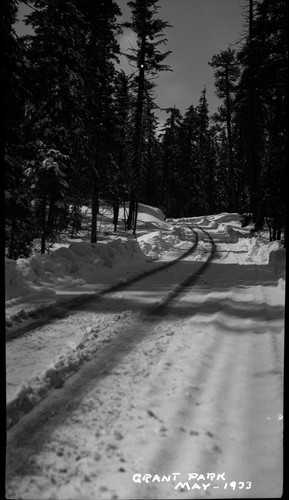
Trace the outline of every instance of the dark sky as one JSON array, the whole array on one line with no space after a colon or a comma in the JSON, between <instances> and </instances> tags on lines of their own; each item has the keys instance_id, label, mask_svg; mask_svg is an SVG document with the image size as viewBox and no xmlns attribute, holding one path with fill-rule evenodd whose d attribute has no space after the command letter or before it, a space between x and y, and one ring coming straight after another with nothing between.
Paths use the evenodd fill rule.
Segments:
<instances>
[{"instance_id":1,"label":"dark sky","mask_svg":"<svg viewBox=\"0 0 289 500\"><path fill-rule=\"evenodd\" d=\"M166 61L173 71L161 73L157 81L158 85L156 89L156 102L161 107L171 107L175 104L183 113L191 104L197 105L204 85L206 87L210 113L216 112L219 102L215 95L213 70L208 64L213 55L232 46L241 39L244 25L243 11L242 7L248 3L246 0L160 0L158 17L172 25L166 32L168 43L164 49L173 51ZM133 46L134 40L134 34L126 30L120 38L121 49L125 51L129 46L129 41ZM123 21L129 20L130 10L127 6L127 0L116 0L123 14ZM132 71L127 62L122 59L122 65L126 72ZM162 112L159 116L162 123L166 118L166 114ZM28 7L22 6L20 14L21 18Z\"/></svg>"}]
</instances>

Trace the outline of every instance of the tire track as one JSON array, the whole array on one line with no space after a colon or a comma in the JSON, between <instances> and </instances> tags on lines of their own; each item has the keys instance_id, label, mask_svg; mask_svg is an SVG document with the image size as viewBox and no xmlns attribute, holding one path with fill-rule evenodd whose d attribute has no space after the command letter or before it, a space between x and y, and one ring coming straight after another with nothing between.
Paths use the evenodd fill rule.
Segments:
<instances>
[{"instance_id":1,"label":"tire track","mask_svg":"<svg viewBox=\"0 0 289 500\"><path fill-rule=\"evenodd\" d=\"M193 285L198 279L201 274L207 269L211 262L213 260L217 250L216 244L210 234L202 228L197 228L200 230L207 236L211 244L211 248L209 256L206 261L202 264L198 270L191 275L184 281L177 286L156 306L151 309L150 314L157 315L164 314L166 313L166 309L172 302L174 300L182 294L186 292L186 288ZM194 231L192 227L190 228Z\"/></svg>"},{"instance_id":2,"label":"tire track","mask_svg":"<svg viewBox=\"0 0 289 500\"><path fill-rule=\"evenodd\" d=\"M93 358L61 389L36 408L33 416L11 429L9 442L11 449L8 462L10 499L20 492L22 498L103 499L204 498L209 495L214 498L260 497L260 493L276 493L280 485L276 477L276 466L271 457L271 450L276 453L276 446L280 441L280 423L276 422L276 410L280 401L280 358L276 357L277 338L273 338L270 321L265 329L254 319L246 324L251 330L234 330L229 320L231 331L222 328L228 318L226 309L217 311L220 321L216 321L215 314L198 329L198 322L191 323L188 317L173 322L161 312L169 312L169 306L184 293L190 293L185 284L191 276L176 288L180 291L160 309L160 314L153 314L151 309L141 313L128 328L123 325L115 341ZM134 484L131 479L134 473L168 474L174 472L225 473L228 480L253 482L252 491L213 490L199 491L175 490L172 483ZM262 468L254 465L269 451ZM235 303L239 297L237 289L232 289ZM30 464L22 464L29 453ZM265 428L266 436L259 431ZM268 424L264 428L264 418Z\"/></svg>"},{"instance_id":3,"label":"tire track","mask_svg":"<svg viewBox=\"0 0 289 500\"><path fill-rule=\"evenodd\" d=\"M96 344L95 351L86 348L93 338L89 338L78 348L76 361L71 360L70 365L71 369L67 368L65 358L55 367L51 367L49 371L49 380L40 381L36 375L37 385L37 391L30 389L29 385L17 394L14 399L7 404L6 409L6 420L8 429L17 423L19 419L31 411L37 405L46 398L53 389L61 387L80 367L84 363L93 357L99 349L99 344ZM151 320L158 321L158 316L162 313L163 315L169 304L185 291L187 286L191 285L208 266L214 256L215 250L215 245L210 235L203 230L200 230L208 236L211 243L211 251L205 263L196 271L180 284L175 287L173 291L169 293L161 303L149 309L143 313L139 313L138 324L138 335L135 335L136 326L129 327L116 338L111 340L109 348L105 348L101 349L101 359L98 360L98 370L100 375L103 371L103 363L109 353L111 361L111 367L107 369L107 361L105 361L105 370L107 374L119 360L120 355L123 351L123 346L126 345L126 351L131 351L138 343L143 341L149 333L151 328ZM198 247L199 237L197 232L192 228L196 238L194 245L177 259L172 262L166 263L161 267L147 272L140 276L135 277L125 283L118 284L100 293L97 298L103 298L103 295L112 294L130 286L138 281L175 265L194 252ZM78 361L81 356L81 362ZM129 339L133 338L133 342ZM33 377L31 381L33 384Z\"/></svg>"},{"instance_id":4,"label":"tire track","mask_svg":"<svg viewBox=\"0 0 289 500\"><path fill-rule=\"evenodd\" d=\"M109 294L126 289L131 285L174 266L175 265L196 251L199 243L199 237L197 232L192 227L190 228L195 236L195 240L192 246L180 256L172 261L162 264L154 269L143 272L136 276L113 285L109 286L105 289L91 294L85 294L79 297L76 297L61 304L45 306L43 308L31 313L28 324L26 323L20 326L12 328L6 331L6 342L9 342L33 330L70 314L73 309L76 309L85 304L94 300L99 299ZM38 318L40 314L42 318Z\"/></svg>"}]
</instances>

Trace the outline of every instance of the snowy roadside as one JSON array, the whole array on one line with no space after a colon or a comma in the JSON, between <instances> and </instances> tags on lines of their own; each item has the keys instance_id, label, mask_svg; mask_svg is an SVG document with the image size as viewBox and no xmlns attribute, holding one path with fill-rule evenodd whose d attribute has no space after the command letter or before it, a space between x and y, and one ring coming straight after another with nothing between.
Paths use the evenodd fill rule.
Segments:
<instances>
[{"instance_id":1,"label":"snowy roadside","mask_svg":"<svg viewBox=\"0 0 289 500\"><path fill-rule=\"evenodd\" d=\"M7 320L7 341L12 340L7 346L7 413L8 427L39 402L50 389L60 386L83 362L110 340L116 324L127 316L127 312L101 319L98 326L87 326L88 314L85 314L84 325L79 310L87 301L117 289L142 277L152 274L178 260L195 245L195 234L187 228L175 228L163 221L163 215L156 208L144 206L140 217L143 221L143 234L136 239L131 239L127 236L104 241L95 245L80 241L71 243L68 247L61 246L50 254L34 256L29 259L20 259L16 262L7 260L6 265L6 291L9 298L6 302ZM74 333L64 331L55 324L57 317L67 310L71 312L72 317L78 316L72 321ZM13 333L20 331L17 325L25 319L23 331L33 326L34 332L23 339L13 342ZM45 329L45 322L50 319L54 320L53 327ZM23 368L23 360L19 359L19 351L24 359L27 366ZM71 308L76 308L76 315ZM164 228L156 230L155 226ZM155 230L148 233L149 228ZM19 378L22 382L19 386Z\"/></svg>"},{"instance_id":2,"label":"snowy roadside","mask_svg":"<svg viewBox=\"0 0 289 500\"><path fill-rule=\"evenodd\" d=\"M55 306L67 303L72 305L75 298L91 295L132 278L137 275L150 269L150 263L165 258L166 253L175 248L182 249L187 231L176 228L166 222L160 210L146 205L140 205L138 239L123 230L114 233L112 226L112 214L107 209L101 221L102 231L99 243L90 245L88 235L84 230L77 240L66 237L65 241L54 245L54 250L46 255L36 254L27 259L21 258L16 261L5 259L6 325L8 329L30 318L38 317L44 312L51 309Z\"/></svg>"},{"instance_id":3,"label":"snowy roadside","mask_svg":"<svg viewBox=\"0 0 289 500\"><path fill-rule=\"evenodd\" d=\"M230 246L238 243L238 247L246 256L245 261L248 265L257 264L268 264L283 288L285 252L278 242L266 243L260 238L250 238L248 232L240 228L239 216L235 214L222 214L200 218L183 219L171 221L170 230L166 221L165 229L146 232L155 221L150 213L144 215L146 227L144 233L135 240L123 240L118 239L94 246L84 242L71 243L70 248L61 247L53 253L46 256L33 257L25 261L21 260L15 279L10 281L10 294L21 293L26 286L37 289L33 293L8 300L8 312L14 300L22 307L28 297L28 315L35 313L35 295L42 286L42 294L51 289L53 277L55 281L54 293L58 300L69 297L71 302L71 295L67 294L67 289L74 284L76 296L88 297L86 288L90 287L90 297L98 291L110 288L110 283L120 283L132 281L140 275L151 274L152 264L162 267L165 262L173 262L192 246L192 231L189 227L197 226L209 229L212 236L225 243L226 252L217 252L214 260L221 262L228 257ZM91 313L82 305L83 311L77 309L72 313L69 328L66 319L55 321L52 328L42 326L35 330L33 334L9 343L7 347L7 410L8 426L12 425L44 397L52 388L61 387L66 379L73 373L87 360L117 336L118 323L125 324L130 322L133 313L131 309L120 310L114 314L100 315L97 321L90 319ZM206 244L201 241L195 254L191 256L191 260L197 263L206 259L207 251ZM23 363L19 357L19 352L26 353L28 368L23 369ZM90 283L79 287L75 283L84 276L88 277ZM100 254L103 262L109 262L111 268L104 264L99 265ZM66 282L61 284L61 293L59 293L59 278ZM57 301L52 302L47 306L53 309ZM43 303L36 305L36 310L43 307ZM162 225L160 218L156 224ZM19 386L19 374L22 382ZM19 272L24 269L24 274ZM23 286L19 286L19 280Z\"/></svg>"},{"instance_id":4,"label":"snowy roadside","mask_svg":"<svg viewBox=\"0 0 289 500\"><path fill-rule=\"evenodd\" d=\"M197 249L176 267L150 276L143 281L83 306L67 317L7 344L7 374L11 382L22 381L14 393L11 385L8 428L31 409L50 389L57 388L37 408L11 429L9 468L11 492L21 492L21 498L103 498L193 498L190 488L199 482L186 482L187 472L226 472L228 491L212 490L213 498L232 495L231 481L249 481L252 489L244 492L235 490L236 497L266 497L266 492L279 491L281 482L282 438L282 388L285 279L285 251L278 242L271 243L242 229L237 214L220 214L203 218L194 218L171 221L172 227L185 232L187 226L204 228L214 239L217 246L213 261L197 282L171 303L166 315L160 317L147 315L150 307L172 292L189 274L200 268L208 258L210 247L206 241L200 239ZM169 246L166 239L168 233L159 230L142 236L143 244L148 245L153 241L154 251L159 251L163 261L168 262L193 243L188 238ZM134 474L167 474L171 471L180 472L184 486L176 490L173 483L133 483ZM31 464L23 472L20 458L27 453L25 442L19 449L20 436L25 436L31 455ZM39 434L35 427L48 439L39 450ZM207 492L197 492L197 498L204 498ZM31 367L36 372L31 378Z\"/></svg>"}]
</instances>

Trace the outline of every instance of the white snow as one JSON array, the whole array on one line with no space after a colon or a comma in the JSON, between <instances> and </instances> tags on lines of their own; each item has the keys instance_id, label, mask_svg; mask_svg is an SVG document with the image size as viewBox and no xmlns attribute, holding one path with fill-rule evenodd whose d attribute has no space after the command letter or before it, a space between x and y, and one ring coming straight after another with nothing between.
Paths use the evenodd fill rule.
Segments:
<instances>
[{"instance_id":1,"label":"white snow","mask_svg":"<svg viewBox=\"0 0 289 500\"><path fill-rule=\"evenodd\" d=\"M145 268L147 263L154 259L161 258L165 250L169 250L173 245L180 242L178 238L181 234L180 230L165 222L163 213L157 208L139 204L137 237L145 232L145 236L136 239L122 229L114 234L112 224L112 212L108 207L103 207L103 214L100 218L101 230L100 235L101 241L95 244L89 243L89 233L82 232L82 239L74 240L67 238L65 245L56 244L55 249L48 254L36 254L27 259L20 258L16 261L5 258L5 275L6 316L8 327L42 305L51 305L67 299L71 294L75 295L92 292L98 288L113 281L128 277ZM90 211L83 206L83 210L89 218ZM147 238L147 231L155 229ZM154 228L162 228L163 234Z\"/></svg>"},{"instance_id":2,"label":"white snow","mask_svg":"<svg viewBox=\"0 0 289 500\"><path fill-rule=\"evenodd\" d=\"M112 212L106 207L103 211L99 243L91 245L85 232L76 240L61 242L48 254L6 262L6 307L8 334L35 309L49 305L51 310L72 297L92 294L116 283L120 283L178 258L194 244L197 231L200 239L196 252L160 274L149 275L144 280L80 308L50 324L40 326L32 332L7 343L7 382L8 426L14 423L39 402L53 388L59 388L59 396L52 396L54 406L70 403L63 384L73 393L73 373L83 367L85 388L93 380L95 370L105 374L91 394L82 395L82 403L53 436L49 449L42 453L35 451L34 456L44 478L21 474L21 454L25 455L25 443L19 451L19 436L11 431L11 452L10 493L25 498L192 498L192 491L175 491L172 484L134 484L131 479L134 473L197 472L224 472L235 481L253 481L255 493L236 491L236 497L265 497L268 491L279 492L282 460L282 384L285 287L285 251L278 242L269 242L264 236L252 237L248 228L241 228L240 215L226 213L165 221L160 209L140 205L137 239L121 229L115 234L112 230ZM199 228L204 229L214 240L217 246L215 256L207 271L174 303L162 320L155 318L149 320L148 310L206 262L210 254L211 245ZM69 480L63 481L60 469L63 465L57 451L64 442ZM87 462L76 470L74 454L87 456ZM127 457L123 476L117 472L119 457ZM26 440L27 431L24 418L19 428ZM40 421L48 414L45 409L33 418ZM225 493L210 489L210 495L215 498ZM97 454L102 460L95 473Z\"/></svg>"}]
</instances>

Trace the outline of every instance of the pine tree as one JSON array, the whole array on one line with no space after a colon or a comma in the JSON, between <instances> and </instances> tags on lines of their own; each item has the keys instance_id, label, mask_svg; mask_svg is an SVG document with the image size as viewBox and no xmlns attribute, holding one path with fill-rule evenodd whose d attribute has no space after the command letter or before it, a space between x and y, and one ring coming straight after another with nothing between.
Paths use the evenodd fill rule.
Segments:
<instances>
[{"instance_id":1,"label":"pine tree","mask_svg":"<svg viewBox=\"0 0 289 500\"><path fill-rule=\"evenodd\" d=\"M17 36L14 29L18 8L18 1L12 0L4 0L3 5L3 79L2 83L3 103L3 126L5 181L5 237L6 253L9 258L27 257L30 252L33 236L33 224L31 218L31 197L24 173L24 150L23 127L25 104L29 94L25 84L25 74L24 47L21 40Z\"/></svg>"},{"instance_id":2,"label":"pine tree","mask_svg":"<svg viewBox=\"0 0 289 500\"><path fill-rule=\"evenodd\" d=\"M257 62L261 55L254 45L255 17L255 4L254 0L249 0L248 11L246 43L238 55L242 70L237 96L237 118L240 134L239 154L242 158L242 162L245 167L245 173L247 177L247 186L249 197L246 212L250 212L255 222L262 217L259 210L260 188L259 181L261 165L260 153L262 149L262 116L263 110L262 97L257 90L255 69Z\"/></svg>"},{"instance_id":3,"label":"pine tree","mask_svg":"<svg viewBox=\"0 0 289 500\"><path fill-rule=\"evenodd\" d=\"M69 214L66 194L68 186L65 171L67 171L66 164L68 157L57 150L53 149L49 149L39 140L36 144L33 144L31 154L32 160L27 162L26 176L31 180L31 190L33 197L33 206L35 229L35 236L40 236L40 251L43 255L47 249L47 241L53 243L61 231L67 227L68 214Z\"/></svg>"},{"instance_id":4,"label":"pine tree","mask_svg":"<svg viewBox=\"0 0 289 500\"><path fill-rule=\"evenodd\" d=\"M129 87L129 78L122 70L115 74L113 101L111 108L114 120L110 129L110 162L106 169L106 174L105 185L103 193L106 200L112 205L114 214L113 218L114 230L116 231L118 223L119 211L121 203L125 204L125 200L127 196L128 189L129 169L129 160L132 130L131 123L131 116L132 98Z\"/></svg>"},{"instance_id":5,"label":"pine tree","mask_svg":"<svg viewBox=\"0 0 289 500\"><path fill-rule=\"evenodd\" d=\"M95 2L91 0L78 0L85 19L86 39L85 45L87 74L86 81L87 90L85 107L87 116L86 124L87 140L87 152L89 175L92 187L91 200L92 215L91 232L91 242L95 243L97 239L97 216L99 209L99 193L104 186L105 170L111 163L110 140L110 132L114 122L112 110L113 106L113 84L116 71L114 64L119 54L119 45L115 37L120 31L120 26L116 20L121 13L117 3L113 0L107 0L103 2Z\"/></svg>"},{"instance_id":6,"label":"pine tree","mask_svg":"<svg viewBox=\"0 0 289 500\"><path fill-rule=\"evenodd\" d=\"M202 213L210 213L212 208L213 173L211 171L213 165L212 160L212 156L213 152L212 149L211 136L209 127L210 123L207 98L206 97L206 90L204 87L196 110L198 117L197 137L198 153L198 168L200 172L200 183L201 181L199 192L200 202Z\"/></svg>"},{"instance_id":7,"label":"pine tree","mask_svg":"<svg viewBox=\"0 0 289 500\"><path fill-rule=\"evenodd\" d=\"M26 22L32 26L34 34L26 37L27 53L30 63L30 78L32 98L26 112L26 131L28 140L39 140L53 148L61 150L64 154L76 157L82 143L84 110L83 110L85 90L84 79L85 64L84 55L84 46L85 36L82 16L77 7L76 0L64 0L60 3L56 0L33 0L34 9L27 17Z\"/></svg>"},{"instance_id":8,"label":"pine tree","mask_svg":"<svg viewBox=\"0 0 289 500\"><path fill-rule=\"evenodd\" d=\"M218 55L214 55L209 65L215 69L215 77L216 95L222 100L222 104L219 109L219 118L221 122L225 123L227 140L227 158L226 162L228 190L229 194L229 209L235 212L238 208L238 202L236 194L235 164L235 160L233 134L234 134L233 125L235 110L235 105L236 91L240 70L236 56L236 51L229 49L222 51Z\"/></svg>"},{"instance_id":9,"label":"pine tree","mask_svg":"<svg viewBox=\"0 0 289 500\"><path fill-rule=\"evenodd\" d=\"M72 218L67 216L67 208L70 204L73 213L78 206L78 211L84 196L81 192L85 185L82 174L85 164L85 101L86 91L85 78L86 74L84 45L85 41L85 35L83 15L78 8L76 0L65 0L61 2L54 0L32 0L33 9L26 18L26 23L31 25L34 33L24 38L26 46L26 55L29 64L28 83L32 95L26 106L24 136L28 145L26 155L28 165L44 161L44 151L56 150L64 157L70 157L63 165L68 187L66 191L66 201L63 205L62 196L54 190L54 201L50 203L50 221L54 220L53 212L57 213L63 209L62 220L68 225L73 222ZM43 239L43 225L36 221L36 225L40 230ZM39 180L35 171L36 179L30 178L31 182L37 184ZM35 158L30 157L33 152Z\"/></svg>"},{"instance_id":10,"label":"pine tree","mask_svg":"<svg viewBox=\"0 0 289 500\"><path fill-rule=\"evenodd\" d=\"M185 113L181 129L181 171L182 189L180 195L180 202L182 205L182 210L178 210L179 216L183 215L184 216L199 215L202 213L203 193L203 184L202 173L200 167L200 154L198 140L198 127L199 125L197 109L191 104Z\"/></svg>"},{"instance_id":11,"label":"pine tree","mask_svg":"<svg viewBox=\"0 0 289 500\"><path fill-rule=\"evenodd\" d=\"M155 107L153 100L148 97L145 103L143 115L143 151L140 175L139 188L139 201L151 205L158 204L158 198L157 185L159 174L158 166L159 162L158 158L159 156L159 142L157 139L156 134L158 123L154 113Z\"/></svg>"},{"instance_id":12,"label":"pine tree","mask_svg":"<svg viewBox=\"0 0 289 500\"><path fill-rule=\"evenodd\" d=\"M155 77L159 71L164 71L169 69L168 65L163 64L164 59L169 55L170 51L162 53L159 49L159 45L166 44L167 40L163 34L163 30L170 25L168 23L154 17L157 13L159 9L158 0L134 0L127 3L132 12L132 21L124 24L125 26L135 32L137 36L137 49L132 49L132 53L127 56L130 62L135 65L137 74L135 79L136 93L136 103L134 129L133 161L131 178L130 199L128 226L135 234L137 219L137 207L139 196L139 188L143 158L143 126L145 102L153 86L148 77Z\"/></svg>"},{"instance_id":13,"label":"pine tree","mask_svg":"<svg viewBox=\"0 0 289 500\"><path fill-rule=\"evenodd\" d=\"M206 162L207 174L206 178L207 186L206 190L207 196L207 211L209 214L216 213L216 211L223 211L224 207L218 209L217 197L219 196L220 192L219 186L217 181L218 163L218 159L217 155L218 151L217 140L214 125L211 124L211 119L210 117L209 137L208 148L206 152Z\"/></svg>"},{"instance_id":14,"label":"pine tree","mask_svg":"<svg viewBox=\"0 0 289 500\"><path fill-rule=\"evenodd\" d=\"M248 173L249 182L248 186L251 202L250 206L256 230L263 228L265 216L272 226L272 239L280 238L285 226L286 212L286 166L287 154L285 137L288 133L287 99L288 77L287 73L288 65L288 6L285 0L262 0L256 4L253 21L249 31L249 36L240 53L240 59L242 66L242 75L239 93L239 121L243 139L244 158ZM249 109L252 103L253 92L253 107L254 115Z\"/></svg>"},{"instance_id":15,"label":"pine tree","mask_svg":"<svg viewBox=\"0 0 289 500\"><path fill-rule=\"evenodd\" d=\"M166 111L169 115L163 127L161 136L162 142L162 175L161 182L160 205L168 216L175 216L176 196L177 198L180 187L179 183L180 153L180 133L182 120L182 116L179 109L174 106L173 108L168 108Z\"/></svg>"},{"instance_id":16,"label":"pine tree","mask_svg":"<svg viewBox=\"0 0 289 500\"><path fill-rule=\"evenodd\" d=\"M226 168L228 155L227 140L225 129L219 124L219 115L215 116L214 114L212 118L213 124L211 128L213 155L212 154L213 162L213 192L212 196L213 204L213 211L216 212L228 211L230 206L230 194L228 186L228 173Z\"/></svg>"}]
</instances>

